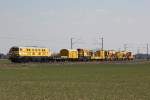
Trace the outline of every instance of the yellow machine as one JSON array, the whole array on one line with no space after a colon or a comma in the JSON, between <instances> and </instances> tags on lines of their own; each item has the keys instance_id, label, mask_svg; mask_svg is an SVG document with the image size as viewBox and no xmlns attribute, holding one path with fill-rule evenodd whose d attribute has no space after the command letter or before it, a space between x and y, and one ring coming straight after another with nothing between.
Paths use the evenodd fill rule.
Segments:
<instances>
[{"instance_id":1,"label":"yellow machine","mask_svg":"<svg viewBox=\"0 0 150 100\"><path fill-rule=\"evenodd\" d=\"M80 61L87 61L91 59L92 54L92 50L84 49L77 49L78 53L79 62Z\"/></svg>"},{"instance_id":2,"label":"yellow machine","mask_svg":"<svg viewBox=\"0 0 150 100\"><path fill-rule=\"evenodd\" d=\"M128 58L128 60L134 60L135 58L135 56L132 52L128 52L129 56L127 56Z\"/></svg>"},{"instance_id":3,"label":"yellow machine","mask_svg":"<svg viewBox=\"0 0 150 100\"><path fill-rule=\"evenodd\" d=\"M106 56L106 51L104 50L99 50L93 53L95 54L92 56L92 60L105 60Z\"/></svg>"},{"instance_id":4,"label":"yellow machine","mask_svg":"<svg viewBox=\"0 0 150 100\"><path fill-rule=\"evenodd\" d=\"M91 56L91 50L85 49L77 49L78 51L78 56L83 57Z\"/></svg>"},{"instance_id":5,"label":"yellow machine","mask_svg":"<svg viewBox=\"0 0 150 100\"><path fill-rule=\"evenodd\" d=\"M31 47L12 47L9 52L9 59L13 62L27 62L31 61L40 62L46 62L48 61L50 56L51 56L52 53L51 52L48 48Z\"/></svg>"},{"instance_id":6,"label":"yellow machine","mask_svg":"<svg viewBox=\"0 0 150 100\"><path fill-rule=\"evenodd\" d=\"M129 60L133 60L134 58L134 56L132 52L128 51L126 54L126 59Z\"/></svg>"},{"instance_id":7,"label":"yellow machine","mask_svg":"<svg viewBox=\"0 0 150 100\"><path fill-rule=\"evenodd\" d=\"M108 50L106 56L108 61L109 60L111 61L116 60L116 51L114 50Z\"/></svg>"},{"instance_id":8,"label":"yellow machine","mask_svg":"<svg viewBox=\"0 0 150 100\"><path fill-rule=\"evenodd\" d=\"M78 51L77 50L67 49L62 49L61 51L60 49L60 54L61 58L68 59L72 59L73 60L78 59Z\"/></svg>"},{"instance_id":9,"label":"yellow machine","mask_svg":"<svg viewBox=\"0 0 150 100\"><path fill-rule=\"evenodd\" d=\"M124 60L125 56L124 58L125 54L125 52L121 51L117 51L119 52L116 52L116 56L117 60Z\"/></svg>"}]
</instances>

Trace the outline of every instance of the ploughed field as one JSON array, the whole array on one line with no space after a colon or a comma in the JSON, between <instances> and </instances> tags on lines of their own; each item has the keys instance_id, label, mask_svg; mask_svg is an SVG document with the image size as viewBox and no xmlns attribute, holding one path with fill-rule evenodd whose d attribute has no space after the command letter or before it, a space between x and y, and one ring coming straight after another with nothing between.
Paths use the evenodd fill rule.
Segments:
<instances>
[{"instance_id":1,"label":"ploughed field","mask_svg":"<svg viewBox=\"0 0 150 100\"><path fill-rule=\"evenodd\" d=\"M14 64L6 60L0 60L0 100L150 100L150 63L128 64L72 64L74 63L66 64L48 64L36 63Z\"/></svg>"}]
</instances>

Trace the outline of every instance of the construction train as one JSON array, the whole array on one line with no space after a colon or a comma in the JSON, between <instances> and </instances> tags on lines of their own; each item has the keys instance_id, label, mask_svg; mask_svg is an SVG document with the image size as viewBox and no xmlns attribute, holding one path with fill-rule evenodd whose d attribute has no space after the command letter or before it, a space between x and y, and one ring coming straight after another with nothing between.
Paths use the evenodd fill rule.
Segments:
<instances>
[{"instance_id":1,"label":"construction train","mask_svg":"<svg viewBox=\"0 0 150 100\"><path fill-rule=\"evenodd\" d=\"M13 62L52 62L56 61L57 62L72 61L85 61L83 62L92 61L118 61L133 60L134 58L134 56L132 52L128 51L124 51L106 50L95 50L97 51L86 49L61 49L59 53L55 54L48 48L34 47L19 47L15 46L11 48L10 47L9 54L9 60L11 60Z\"/></svg>"}]
</instances>

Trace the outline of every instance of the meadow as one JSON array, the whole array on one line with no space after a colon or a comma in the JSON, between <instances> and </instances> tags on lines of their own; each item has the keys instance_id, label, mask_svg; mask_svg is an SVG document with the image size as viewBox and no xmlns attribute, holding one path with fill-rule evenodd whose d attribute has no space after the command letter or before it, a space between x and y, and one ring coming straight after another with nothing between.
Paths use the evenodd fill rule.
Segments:
<instances>
[{"instance_id":1,"label":"meadow","mask_svg":"<svg viewBox=\"0 0 150 100\"><path fill-rule=\"evenodd\" d=\"M0 63L0 100L150 100L150 63L132 64L49 64L35 63L15 64L10 62L6 60L1 60Z\"/></svg>"}]
</instances>

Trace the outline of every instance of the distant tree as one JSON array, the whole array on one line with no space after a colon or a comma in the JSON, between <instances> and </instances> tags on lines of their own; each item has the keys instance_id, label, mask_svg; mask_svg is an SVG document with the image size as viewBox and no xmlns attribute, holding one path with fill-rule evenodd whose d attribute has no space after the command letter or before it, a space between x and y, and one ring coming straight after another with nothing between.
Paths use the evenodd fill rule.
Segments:
<instances>
[{"instance_id":1,"label":"distant tree","mask_svg":"<svg viewBox=\"0 0 150 100\"><path fill-rule=\"evenodd\" d=\"M147 56L147 54L137 54L135 55L136 59L145 59L150 58L150 55Z\"/></svg>"},{"instance_id":2,"label":"distant tree","mask_svg":"<svg viewBox=\"0 0 150 100\"><path fill-rule=\"evenodd\" d=\"M8 58L8 54L4 55L6 54L0 53L0 59L7 59Z\"/></svg>"}]
</instances>

